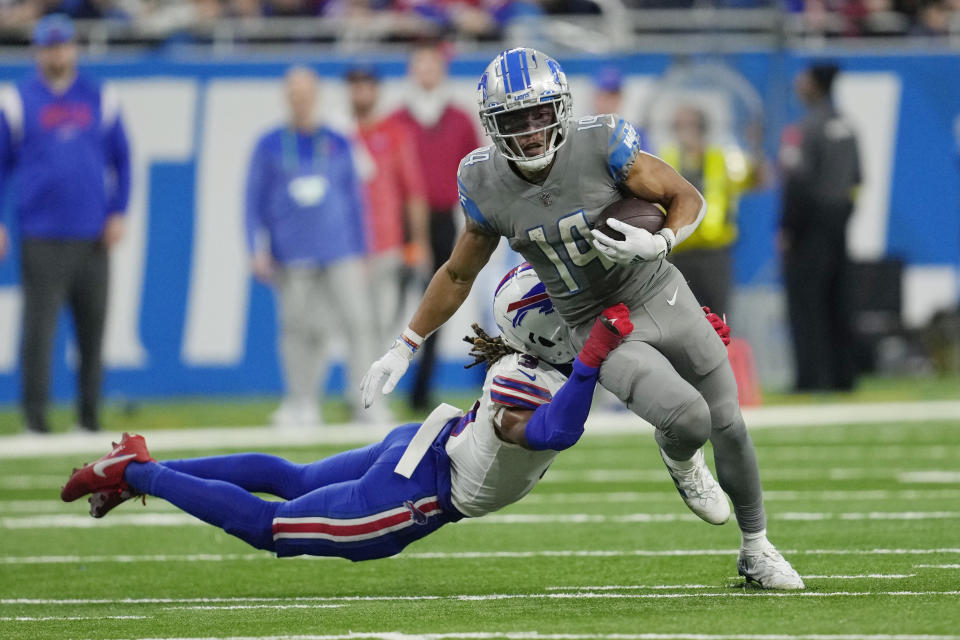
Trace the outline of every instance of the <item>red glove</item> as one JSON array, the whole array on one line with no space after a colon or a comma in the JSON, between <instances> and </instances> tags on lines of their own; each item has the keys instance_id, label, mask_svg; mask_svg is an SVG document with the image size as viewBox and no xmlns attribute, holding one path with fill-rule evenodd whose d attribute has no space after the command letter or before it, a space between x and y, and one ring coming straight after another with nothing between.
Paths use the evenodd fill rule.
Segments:
<instances>
[{"instance_id":1,"label":"red glove","mask_svg":"<svg viewBox=\"0 0 960 640\"><path fill-rule=\"evenodd\" d=\"M716 313L711 312L710 307L702 307L707 319L713 327L725 345L729 346L731 339L730 337L731 329Z\"/></svg>"},{"instance_id":2,"label":"red glove","mask_svg":"<svg viewBox=\"0 0 960 640\"><path fill-rule=\"evenodd\" d=\"M581 362L591 368L598 368L612 350L616 348L633 329L629 310L622 302L604 310L596 320L586 341L578 356Z\"/></svg>"}]
</instances>

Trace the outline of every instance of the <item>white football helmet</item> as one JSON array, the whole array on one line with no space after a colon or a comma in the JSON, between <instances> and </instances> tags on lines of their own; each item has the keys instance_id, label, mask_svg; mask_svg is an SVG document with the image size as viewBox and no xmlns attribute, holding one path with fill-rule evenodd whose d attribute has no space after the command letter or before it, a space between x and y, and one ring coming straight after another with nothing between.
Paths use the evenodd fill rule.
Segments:
<instances>
[{"instance_id":1,"label":"white football helmet","mask_svg":"<svg viewBox=\"0 0 960 640\"><path fill-rule=\"evenodd\" d=\"M528 262L524 262L508 272L497 287L494 297L494 316L505 343L518 351L534 355L551 364L562 364L572 361L576 354L571 345L567 328L557 313L544 285Z\"/></svg>"},{"instance_id":2,"label":"white football helmet","mask_svg":"<svg viewBox=\"0 0 960 640\"><path fill-rule=\"evenodd\" d=\"M558 149L565 143L572 111L572 100L565 74L557 61L532 48L515 48L501 53L489 64L480 79L478 86L479 116L484 129L500 152L509 160L519 163L522 167L535 171L547 166ZM527 155L520 145L518 137L539 133L543 133L544 139L541 151ZM541 113L538 118L530 117L529 111L541 106L552 107L551 111Z\"/></svg>"}]
</instances>

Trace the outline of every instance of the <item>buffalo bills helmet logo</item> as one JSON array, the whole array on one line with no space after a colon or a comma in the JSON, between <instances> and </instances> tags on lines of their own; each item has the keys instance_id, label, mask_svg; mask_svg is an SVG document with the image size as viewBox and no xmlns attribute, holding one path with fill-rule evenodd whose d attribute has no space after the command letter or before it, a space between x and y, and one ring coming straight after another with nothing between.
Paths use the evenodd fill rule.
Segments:
<instances>
[{"instance_id":1,"label":"buffalo bills helmet logo","mask_svg":"<svg viewBox=\"0 0 960 640\"><path fill-rule=\"evenodd\" d=\"M532 288L520 299L510 304L507 309L508 312L516 312L512 320L512 325L515 327L519 326L530 311L536 310L545 315L553 313L554 309L553 303L546 292L545 284L541 282Z\"/></svg>"}]
</instances>

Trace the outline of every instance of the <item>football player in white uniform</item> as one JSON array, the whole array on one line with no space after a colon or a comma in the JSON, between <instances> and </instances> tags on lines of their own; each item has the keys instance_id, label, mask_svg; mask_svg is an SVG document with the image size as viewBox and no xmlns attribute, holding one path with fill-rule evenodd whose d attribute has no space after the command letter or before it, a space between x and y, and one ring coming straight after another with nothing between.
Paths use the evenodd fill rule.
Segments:
<instances>
[{"instance_id":1,"label":"football player in white uniform","mask_svg":"<svg viewBox=\"0 0 960 640\"><path fill-rule=\"evenodd\" d=\"M371 404L378 392L391 392L423 340L451 317L468 295L473 282L503 236L532 265L567 326L574 346L583 345L598 314L615 301L628 305L635 330L601 367L599 382L654 428L663 460L688 508L709 523L721 525L730 517L729 494L742 535L738 571L766 588L803 589L802 579L766 538L766 521L757 457L739 409L736 384L723 343L703 320L700 307L679 271L663 258L694 231L706 212L706 202L696 189L663 161L642 151L636 129L616 114L594 115L571 124L572 97L560 64L537 50L520 48L503 52L488 65L478 84L479 116L494 145L476 150L462 160L457 181L466 225L449 260L437 271L410 323L391 349L367 371L361 386L364 404ZM660 204L666 213L663 229L655 234L612 219L607 224L625 237L618 242L594 228L603 209L620 199L633 196ZM713 446L719 484L705 464L702 447L709 438Z\"/></svg>"},{"instance_id":2,"label":"football player in white uniform","mask_svg":"<svg viewBox=\"0 0 960 640\"><path fill-rule=\"evenodd\" d=\"M445 524L466 517L479 517L519 500L531 490L559 452L574 445L583 432L601 364L632 330L628 309L620 303L604 310L578 354L571 348L565 327L531 266L525 263L510 271L501 282L494 297L494 312L503 336L493 339L475 326L471 355L488 366L482 396L466 414L448 405L439 405L422 424L406 424L395 429L381 442L302 466L272 455L254 453L156 462L151 456L142 437L126 435L106 457L73 472L60 497L70 502L90 493L90 514L99 518L125 500L140 495L154 495L260 549L274 551L279 557L306 554L344 557L356 561L390 556ZM253 493L265 492L285 499L267 502ZM722 334L726 327L714 316L717 331Z\"/></svg>"}]
</instances>

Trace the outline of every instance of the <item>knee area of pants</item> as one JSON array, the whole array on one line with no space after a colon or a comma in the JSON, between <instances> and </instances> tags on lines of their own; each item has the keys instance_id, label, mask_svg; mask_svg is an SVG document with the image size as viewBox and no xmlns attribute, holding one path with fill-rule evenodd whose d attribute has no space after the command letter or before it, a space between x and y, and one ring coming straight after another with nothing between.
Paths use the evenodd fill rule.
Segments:
<instances>
[{"instance_id":1,"label":"knee area of pants","mask_svg":"<svg viewBox=\"0 0 960 640\"><path fill-rule=\"evenodd\" d=\"M700 396L689 402L673 415L667 426L681 442L695 444L699 447L708 440L711 430L711 415L708 405Z\"/></svg>"}]
</instances>

